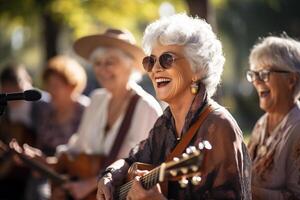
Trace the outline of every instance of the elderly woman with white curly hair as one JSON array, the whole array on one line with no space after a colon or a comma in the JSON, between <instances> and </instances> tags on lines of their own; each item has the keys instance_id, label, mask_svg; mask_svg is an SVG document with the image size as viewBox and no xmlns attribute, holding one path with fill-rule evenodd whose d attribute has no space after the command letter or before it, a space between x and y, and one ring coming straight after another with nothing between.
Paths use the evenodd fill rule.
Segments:
<instances>
[{"instance_id":1,"label":"elderly woman with white curly hair","mask_svg":"<svg viewBox=\"0 0 300 200\"><path fill-rule=\"evenodd\" d=\"M259 107L266 112L257 122L252 132L251 138L248 147L253 162L252 175L253 199L273 200L294 199L300 199L300 136L299 132L300 128L300 105L298 99L300 95L300 83L299 79L300 67L300 42L288 37L280 37L270 36L265 38L255 45L251 52L249 60L250 62L250 69L247 73L247 80L252 83L257 91L259 99Z\"/></svg>"},{"instance_id":2,"label":"elderly woman with white curly hair","mask_svg":"<svg viewBox=\"0 0 300 200\"><path fill-rule=\"evenodd\" d=\"M147 139L141 142L137 147L132 149L128 158L116 161L103 173L98 183L98 199L180 199L250 199L250 160L245 147L241 130L235 120L227 110L212 100L213 95L219 82L223 69L224 60L221 43L213 32L211 26L201 19L189 17L185 14L179 14L163 18L149 25L145 31L143 41L144 49L147 55L143 60L143 65L153 83L158 98L169 105L165 110L163 114L156 122ZM186 187L181 189L179 182L175 180L180 172L175 170L169 172L175 177L168 177L166 167L174 166L171 160L182 152L185 147L193 145L203 147L203 161L198 164L200 168L193 182L198 184L194 185L184 179L180 183ZM121 186L121 191L117 188L126 175L128 168L136 162L146 163L159 167L149 172L135 170L136 178L129 184ZM155 177L158 169L160 177L168 181L168 192L159 186ZM166 165L161 165L164 161L171 161Z\"/></svg>"}]
</instances>

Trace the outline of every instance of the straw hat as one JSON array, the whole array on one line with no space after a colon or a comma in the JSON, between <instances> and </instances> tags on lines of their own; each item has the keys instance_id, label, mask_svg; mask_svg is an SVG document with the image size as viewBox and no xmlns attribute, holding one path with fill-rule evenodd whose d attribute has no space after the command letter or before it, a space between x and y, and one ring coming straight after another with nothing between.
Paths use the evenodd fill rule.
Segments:
<instances>
[{"instance_id":1,"label":"straw hat","mask_svg":"<svg viewBox=\"0 0 300 200\"><path fill-rule=\"evenodd\" d=\"M92 52L99 47L114 47L122 50L132 56L135 61L134 66L135 67L141 71L143 71L142 64L142 60L145 55L142 49L137 46L134 38L132 34L128 31L124 31L116 29L107 29L105 33L101 34L92 35L83 37L75 41L74 45L74 49L76 53L85 59L88 60Z\"/></svg>"}]
</instances>

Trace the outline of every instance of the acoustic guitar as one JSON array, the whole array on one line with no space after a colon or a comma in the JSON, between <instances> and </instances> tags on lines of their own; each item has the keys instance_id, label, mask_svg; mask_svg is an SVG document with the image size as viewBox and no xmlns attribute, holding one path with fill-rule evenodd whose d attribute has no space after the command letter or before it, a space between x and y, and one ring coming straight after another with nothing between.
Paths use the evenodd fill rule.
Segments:
<instances>
[{"instance_id":1,"label":"acoustic guitar","mask_svg":"<svg viewBox=\"0 0 300 200\"><path fill-rule=\"evenodd\" d=\"M41 174L45 176L50 179L52 187L58 187L67 182L77 180L81 180L92 177L97 176L102 167L101 162L102 164L103 157L96 155L79 154L77 155L62 154L59 158L57 164L52 168L46 164L40 161L33 159L29 157L25 154L21 153L10 147L2 141L0 139L0 150L4 151L4 152L16 154L26 165L37 171ZM85 197L83 200L96 200L96 190L94 192ZM73 198L69 195L67 195L69 200Z\"/></svg>"},{"instance_id":2,"label":"acoustic guitar","mask_svg":"<svg viewBox=\"0 0 300 200\"><path fill-rule=\"evenodd\" d=\"M157 167L153 169L146 174L140 177L140 181L142 185L145 189L150 189L158 183L162 183L168 181L168 180L173 181L179 181L181 187L185 187L188 183L189 179L191 180L192 184L196 185L200 183L201 179L199 170L205 155L204 151L211 149L211 145L206 141L202 141L204 142L199 143L198 148L192 147L187 148L186 153L183 153L180 158L174 158L173 161L163 163ZM113 200L122 200L126 199L128 192L132 185L133 181L131 180L125 184L115 190L114 196ZM133 165L135 169L129 169L129 173L132 173L140 164L138 163L137 165ZM162 189L162 191L167 191L167 189ZM163 192L165 195L167 194Z\"/></svg>"},{"instance_id":3,"label":"acoustic guitar","mask_svg":"<svg viewBox=\"0 0 300 200\"><path fill-rule=\"evenodd\" d=\"M27 126L21 123L13 122L10 121L4 118L0 119L0 140L7 142L11 141L13 137L14 138L18 141L19 144L23 144L26 143L31 145L34 141L34 137L33 130L31 129ZM5 179L11 177L15 177L13 178L19 179L20 176L24 177L28 174L29 170L27 167L17 166L12 159L10 155L5 151L0 151L0 179Z\"/></svg>"}]
</instances>

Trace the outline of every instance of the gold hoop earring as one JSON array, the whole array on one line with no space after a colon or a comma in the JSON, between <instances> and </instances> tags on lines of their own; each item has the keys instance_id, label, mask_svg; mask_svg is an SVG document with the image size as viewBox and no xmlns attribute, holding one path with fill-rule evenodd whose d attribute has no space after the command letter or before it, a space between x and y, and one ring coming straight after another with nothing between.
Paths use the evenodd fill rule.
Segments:
<instances>
[{"instance_id":1,"label":"gold hoop earring","mask_svg":"<svg viewBox=\"0 0 300 200\"><path fill-rule=\"evenodd\" d=\"M192 79L192 84L190 86L190 90L193 95L194 95L198 93L199 87L197 81L193 80Z\"/></svg>"}]
</instances>

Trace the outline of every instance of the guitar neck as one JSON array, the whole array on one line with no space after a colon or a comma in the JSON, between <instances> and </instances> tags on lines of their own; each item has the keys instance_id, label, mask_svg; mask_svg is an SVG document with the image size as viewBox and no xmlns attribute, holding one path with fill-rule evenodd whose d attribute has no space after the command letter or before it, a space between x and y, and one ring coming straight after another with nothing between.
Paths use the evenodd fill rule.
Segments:
<instances>
[{"instance_id":1,"label":"guitar neck","mask_svg":"<svg viewBox=\"0 0 300 200\"><path fill-rule=\"evenodd\" d=\"M160 166L155 168L145 175L140 178L140 181L142 185L145 189L149 189L156 185L159 181L160 170ZM133 181L130 181L123 185L116 191L114 199L121 200L122 200L126 199L128 192L130 189L133 183Z\"/></svg>"},{"instance_id":2,"label":"guitar neck","mask_svg":"<svg viewBox=\"0 0 300 200\"><path fill-rule=\"evenodd\" d=\"M68 178L59 174L53 170L48 166L47 165L40 162L31 158L30 158L22 153L19 152L11 148L1 140L0 141L0 149L5 152L9 153L13 153L18 155L18 156L25 164L44 175L51 180L56 183L59 184L65 183L68 179Z\"/></svg>"},{"instance_id":3,"label":"guitar neck","mask_svg":"<svg viewBox=\"0 0 300 200\"><path fill-rule=\"evenodd\" d=\"M66 182L68 179L68 178L59 174L46 165L41 163L41 162L28 158L27 156L13 150L11 150L19 156L21 160L31 168L46 176L47 178L51 179L54 183L58 184L62 184Z\"/></svg>"}]
</instances>

